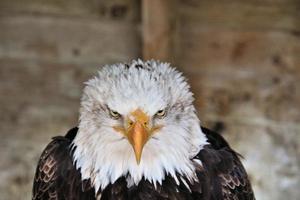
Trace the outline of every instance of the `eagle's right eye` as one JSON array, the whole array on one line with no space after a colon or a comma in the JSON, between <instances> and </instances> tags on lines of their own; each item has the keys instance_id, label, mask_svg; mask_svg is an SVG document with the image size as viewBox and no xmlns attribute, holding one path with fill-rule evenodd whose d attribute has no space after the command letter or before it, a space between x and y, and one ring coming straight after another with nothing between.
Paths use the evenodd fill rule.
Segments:
<instances>
[{"instance_id":1,"label":"eagle's right eye","mask_svg":"<svg viewBox=\"0 0 300 200\"><path fill-rule=\"evenodd\" d=\"M122 115L117 112L112 110L109 110L110 114L111 117L115 119L119 119L121 116Z\"/></svg>"}]
</instances>

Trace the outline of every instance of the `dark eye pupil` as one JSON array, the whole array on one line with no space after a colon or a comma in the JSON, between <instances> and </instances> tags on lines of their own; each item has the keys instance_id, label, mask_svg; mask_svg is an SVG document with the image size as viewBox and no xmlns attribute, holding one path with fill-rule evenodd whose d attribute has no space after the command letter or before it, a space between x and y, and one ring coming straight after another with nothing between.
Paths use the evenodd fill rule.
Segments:
<instances>
[{"instance_id":1,"label":"dark eye pupil","mask_svg":"<svg viewBox=\"0 0 300 200\"><path fill-rule=\"evenodd\" d=\"M159 115L160 115L164 114L164 110L160 110L156 113Z\"/></svg>"},{"instance_id":2,"label":"dark eye pupil","mask_svg":"<svg viewBox=\"0 0 300 200\"><path fill-rule=\"evenodd\" d=\"M114 111L111 110L110 112L112 116L116 118L120 116L120 114L118 112Z\"/></svg>"},{"instance_id":3,"label":"dark eye pupil","mask_svg":"<svg viewBox=\"0 0 300 200\"><path fill-rule=\"evenodd\" d=\"M119 113L117 112L113 112L114 117L115 116L119 116Z\"/></svg>"}]
</instances>

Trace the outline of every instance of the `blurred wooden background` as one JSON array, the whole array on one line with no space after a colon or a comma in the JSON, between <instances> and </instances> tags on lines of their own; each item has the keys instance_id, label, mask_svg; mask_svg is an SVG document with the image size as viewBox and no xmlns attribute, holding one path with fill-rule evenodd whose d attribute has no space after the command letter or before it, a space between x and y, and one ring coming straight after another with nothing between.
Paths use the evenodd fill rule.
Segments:
<instances>
[{"instance_id":1,"label":"blurred wooden background","mask_svg":"<svg viewBox=\"0 0 300 200\"><path fill-rule=\"evenodd\" d=\"M196 104L202 124L221 132L245 158L244 163L250 174L258 200L298 199L300 195L299 187L300 183L300 57L300 0L292 0L154 0L0 0L0 149L0 199L30 199L32 178L39 155L52 136L63 134L70 128L77 125L79 101L84 82L105 64L127 61L138 58L154 58L170 62L185 74L188 78L196 97Z\"/></svg>"}]
</instances>

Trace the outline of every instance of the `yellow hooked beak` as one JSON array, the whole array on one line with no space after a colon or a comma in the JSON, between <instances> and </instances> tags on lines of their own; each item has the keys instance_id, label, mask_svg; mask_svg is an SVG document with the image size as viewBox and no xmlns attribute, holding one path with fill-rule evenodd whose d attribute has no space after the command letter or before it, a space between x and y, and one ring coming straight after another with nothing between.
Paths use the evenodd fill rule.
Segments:
<instances>
[{"instance_id":1,"label":"yellow hooked beak","mask_svg":"<svg viewBox=\"0 0 300 200\"><path fill-rule=\"evenodd\" d=\"M159 126L150 128L149 125L149 118L142 110L138 109L131 113L131 116L126 119L126 127L125 129L121 127L115 126L117 127L113 127L116 131L120 132L125 136L126 136L129 142L132 146L134 151L137 163L138 164L140 163L141 159L142 153L144 146L152 135L153 135L153 133L160 129L163 126Z\"/></svg>"},{"instance_id":2,"label":"yellow hooked beak","mask_svg":"<svg viewBox=\"0 0 300 200\"><path fill-rule=\"evenodd\" d=\"M148 127L149 119L149 118L144 112L139 109L137 109L131 114L134 119L134 121L128 119L128 128L126 132L127 137L134 150L137 163L139 164L140 162L143 149L144 146L148 140L150 136L151 132Z\"/></svg>"},{"instance_id":3,"label":"yellow hooked beak","mask_svg":"<svg viewBox=\"0 0 300 200\"><path fill-rule=\"evenodd\" d=\"M132 146L135 153L136 160L139 165L140 162L143 149L143 148L149 137L149 134L145 127L139 122L136 122L133 126L128 132L128 136L127 136L129 141Z\"/></svg>"}]
</instances>

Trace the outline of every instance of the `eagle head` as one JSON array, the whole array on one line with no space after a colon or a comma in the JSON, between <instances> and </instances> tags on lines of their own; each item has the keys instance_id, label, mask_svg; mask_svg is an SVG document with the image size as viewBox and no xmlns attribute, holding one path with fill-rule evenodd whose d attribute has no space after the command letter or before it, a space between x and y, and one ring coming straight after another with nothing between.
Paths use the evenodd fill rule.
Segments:
<instances>
[{"instance_id":1,"label":"eagle head","mask_svg":"<svg viewBox=\"0 0 300 200\"><path fill-rule=\"evenodd\" d=\"M139 60L126 64L119 64L104 66L95 77L87 81L81 100L79 127L78 133L73 142L74 151L73 158L77 168L80 169L83 179L89 179L97 191L116 181L119 177L125 177L129 186L138 183L143 178L155 184L163 181L166 175L170 175L176 178L177 174L184 175L192 179L194 175L194 167L191 160L207 142L205 137L200 128L199 121L195 113L195 109L193 105L193 95L187 82L180 72L168 64L151 60L145 62Z\"/></svg>"}]
</instances>

